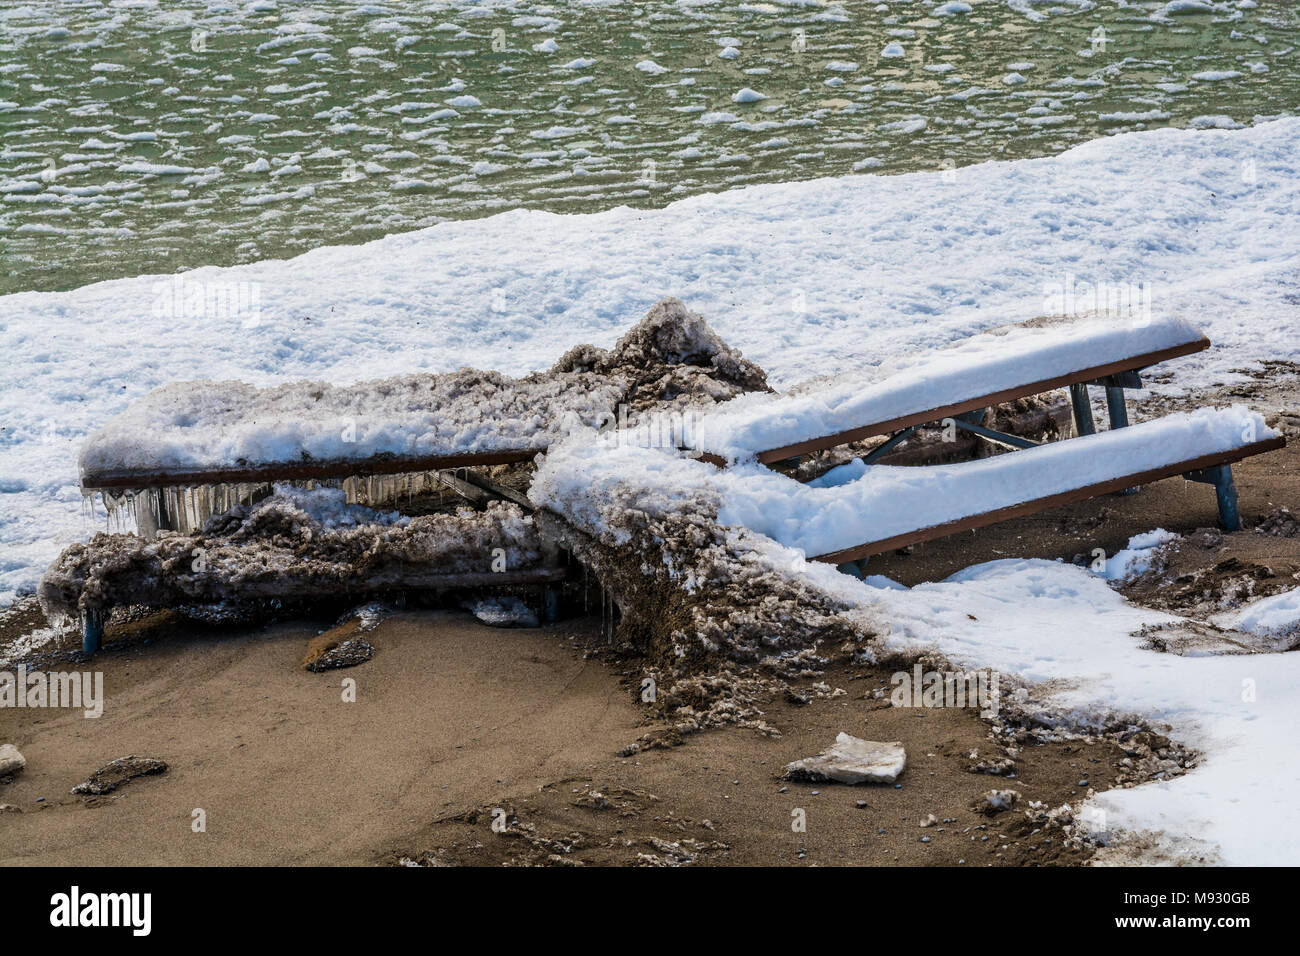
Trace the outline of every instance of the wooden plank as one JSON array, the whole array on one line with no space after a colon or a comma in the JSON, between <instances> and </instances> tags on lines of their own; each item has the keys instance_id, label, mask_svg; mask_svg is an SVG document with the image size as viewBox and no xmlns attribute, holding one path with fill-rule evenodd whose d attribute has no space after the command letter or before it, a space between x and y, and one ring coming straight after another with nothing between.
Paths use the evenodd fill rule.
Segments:
<instances>
[{"instance_id":1,"label":"wooden plank","mask_svg":"<svg viewBox=\"0 0 1300 956\"><path fill-rule=\"evenodd\" d=\"M183 471L146 470L82 474L81 485L83 491L177 487L216 484L256 484L285 480L303 480L373 476L456 469L464 467L506 464L530 460L547 448L537 447L489 452L425 456L375 456L367 458L321 461L282 462L249 467Z\"/></svg>"},{"instance_id":2,"label":"wooden plank","mask_svg":"<svg viewBox=\"0 0 1300 956\"><path fill-rule=\"evenodd\" d=\"M336 588L331 584L325 589L308 581L250 581L239 584L240 598L259 597L309 597L327 593L332 596L338 593L363 594L391 591L409 591L488 587L495 586L557 583L567 579L567 568L563 566L542 566L533 568L495 572L448 573L433 571L403 574L400 581L391 580L381 574L377 583L348 588Z\"/></svg>"},{"instance_id":3,"label":"wooden plank","mask_svg":"<svg viewBox=\"0 0 1300 956\"><path fill-rule=\"evenodd\" d=\"M1280 436L1249 444L1230 451L1204 456L1118 477L1094 484L910 532L817 556L811 559L832 564L840 564L911 545L1092 498L1189 472L1237 461L1248 457L1285 447L1285 438Z\"/></svg>"},{"instance_id":4,"label":"wooden plank","mask_svg":"<svg viewBox=\"0 0 1300 956\"><path fill-rule=\"evenodd\" d=\"M1156 364L1203 350L1211 345L1207 337L1193 342L1079 370L1075 372L1010 388L939 407L760 452L756 455L759 462L767 464L884 434L888 434L913 425L926 424L966 412L1067 386ZM701 459L716 463L721 460L718 455L700 455Z\"/></svg>"},{"instance_id":5,"label":"wooden plank","mask_svg":"<svg viewBox=\"0 0 1300 956\"><path fill-rule=\"evenodd\" d=\"M446 573L434 571L404 575L399 583L388 580L373 585L348 588L316 585L306 581L255 581L242 583L239 589L241 598L307 598L327 594L332 597L342 594L355 595L400 591L436 591L453 589L516 585L552 585L561 583L568 578L568 567L561 565L495 572ZM103 623L113 605L94 608L83 619L83 647L88 654L98 649L103 639ZM203 597L186 595L186 601L202 603Z\"/></svg>"}]
</instances>

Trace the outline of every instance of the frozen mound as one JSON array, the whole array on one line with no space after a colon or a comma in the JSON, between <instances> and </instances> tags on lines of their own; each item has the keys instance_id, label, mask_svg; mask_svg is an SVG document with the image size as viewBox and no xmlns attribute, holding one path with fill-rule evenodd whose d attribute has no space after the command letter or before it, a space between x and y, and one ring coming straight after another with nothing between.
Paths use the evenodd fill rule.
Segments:
<instances>
[{"instance_id":1,"label":"frozen mound","mask_svg":"<svg viewBox=\"0 0 1300 956\"><path fill-rule=\"evenodd\" d=\"M161 472L179 474L351 461L379 456L434 457L541 451L576 427L611 427L622 404L635 410L666 402L717 402L767 387L765 372L722 341L706 322L675 299L664 299L609 352L590 345L575 346L553 369L519 378L468 368L444 375L413 374L343 386L314 381L292 382L264 389L236 381L171 383L138 400L88 438L79 457L82 480L93 487L94 479Z\"/></svg>"},{"instance_id":2,"label":"frozen mound","mask_svg":"<svg viewBox=\"0 0 1300 956\"><path fill-rule=\"evenodd\" d=\"M664 731L646 736L638 747L669 743L705 727L733 724L769 732L758 705L776 682L823 666L828 652L868 653L876 632L872 610L861 605L861 585L827 565L813 565L765 536L719 522L720 496L681 470L711 467L638 447L613 447L600 456L601 466L582 451L591 445L577 435L552 449L540 466L529 495L542 509L535 515L546 537L556 539L594 572L621 615L616 636L648 655L647 673L656 683L655 710L668 724Z\"/></svg>"},{"instance_id":3,"label":"frozen mound","mask_svg":"<svg viewBox=\"0 0 1300 956\"><path fill-rule=\"evenodd\" d=\"M344 504L342 490L301 491L277 485L276 494L254 505L242 505L212 519L195 535L165 534L150 542L129 534L98 534L88 543L69 546L45 573L37 591L42 608L52 621L126 605L155 607L238 605L263 599L372 593L385 590L436 586L459 575L491 575L494 556L511 572L539 566L544 555L533 519L512 503L491 503L486 510L407 517Z\"/></svg>"},{"instance_id":4,"label":"frozen mound","mask_svg":"<svg viewBox=\"0 0 1300 956\"><path fill-rule=\"evenodd\" d=\"M592 373L617 377L630 383L622 402L635 411L664 403L721 402L745 392L770 391L764 370L724 342L699 314L692 312L677 298L665 298L653 306L645 318L618 340L611 351L588 345L578 345L565 354L551 370L555 374Z\"/></svg>"}]
</instances>

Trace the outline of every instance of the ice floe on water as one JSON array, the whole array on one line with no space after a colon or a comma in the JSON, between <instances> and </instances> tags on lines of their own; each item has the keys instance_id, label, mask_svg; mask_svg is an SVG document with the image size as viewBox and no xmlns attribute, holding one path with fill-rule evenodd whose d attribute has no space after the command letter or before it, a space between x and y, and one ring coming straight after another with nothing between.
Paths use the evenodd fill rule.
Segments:
<instances>
[{"instance_id":1,"label":"ice floe on water","mask_svg":"<svg viewBox=\"0 0 1300 956\"><path fill-rule=\"evenodd\" d=\"M849 173L870 163L891 173L1046 154L1118 129L1188 124L1197 116L1223 116L1240 125L1293 110L1300 92L1295 71L1268 69L1293 51L1292 23L1270 11L1239 4L1117 6L1072 0L989 2L702 4L574 4L556 7L536 2L362 4L153 2L110 4L34 0L0 9L0 107L11 130L0 153L0 226L10 238L0 290L73 287L94 279L287 256L326 244L349 243L519 206L567 213L650 205L738 185ZM743 116L729 114L740 76L767 98ZM1023 57L1037 65L1031 82L1019 68L1003 64ZM530 156L539 140L556 147L543 163ZM484 161L500 168L489 183L473 170ZM716 118L702 129L693 122L699 113ZM1130 25L1150 13L1140 33Z\"/></svg>"}]
</instances>

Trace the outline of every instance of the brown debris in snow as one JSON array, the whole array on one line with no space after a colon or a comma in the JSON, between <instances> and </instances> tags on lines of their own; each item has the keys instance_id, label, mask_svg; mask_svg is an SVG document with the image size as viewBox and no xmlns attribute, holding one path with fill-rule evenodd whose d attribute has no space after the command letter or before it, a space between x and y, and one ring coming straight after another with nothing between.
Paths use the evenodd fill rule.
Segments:
<instances>
[{"instance_id":1,"label":"brown debris in snow","mask_svg":"<svg viewBox=\"0 0 1300 956\"><path fill-rule=\"evenodd\" d=\"M579 345L566 352L552 369L553 373L591 372L618 377L628 383L624 402L633 412L670 405L722 402L744 392L769 391L765 371L722 340L699 314L690 311L679 299L667 297L654 305L644 319L621 337L609 352L592 345Z\"/></svg>"}]
</instances>

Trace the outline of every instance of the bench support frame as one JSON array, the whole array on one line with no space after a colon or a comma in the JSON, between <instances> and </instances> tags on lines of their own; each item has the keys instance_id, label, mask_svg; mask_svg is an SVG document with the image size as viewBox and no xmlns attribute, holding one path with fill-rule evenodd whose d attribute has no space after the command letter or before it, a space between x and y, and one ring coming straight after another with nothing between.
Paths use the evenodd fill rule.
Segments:
<instances>
[{"instance_id":1,"label":"bench support frame","mask_svg":"<svg viewBox=\"0 0 1300 956\"><path fill-rule=\"evenodd\" d=\"M1076 435L1081 436L1094 434L1096 430L1092 414L1091 406L1086 383L1070 384L1069 389L1074 415Z\"/></svg>"},{"instance_id":2,"label":"bench support frame","mask_svg":"<svg viewBox=\"0 0 1300 956\"><path fill-rule=\"evenodd\" d=\"M952 420L956 427L969 432L993 444L1016 449L1025 449L1037 447L1040 443L1028 439L991 429L975 422L967 421L961 416L956 416Z\"/></svg>"},{"instance_id":3,"label":"bench support frame","mask_svg":"<svg viewBox=\"0 0 1300 956\"><path fill-rule=\"evenodd\" d=\"M1241 527L1241 522L1235 485L1230 465L1222 464L1184 473L1184 478L1190 481L1211 484L1215 487L1221 527L1227 531L1238 531Z\"/></svg>"},{"instance_id":4,"label":"bench support frame","mask_svg":"<svg viewBox=\"0 0 1300 956\"><path fill-rule=\"evenodd\" d=\"M93 654L101 648L104 634L104 614L98 611L91 610L82 613L83 639L83 652L87 654Z\"/></svg>"}]
</instances>

